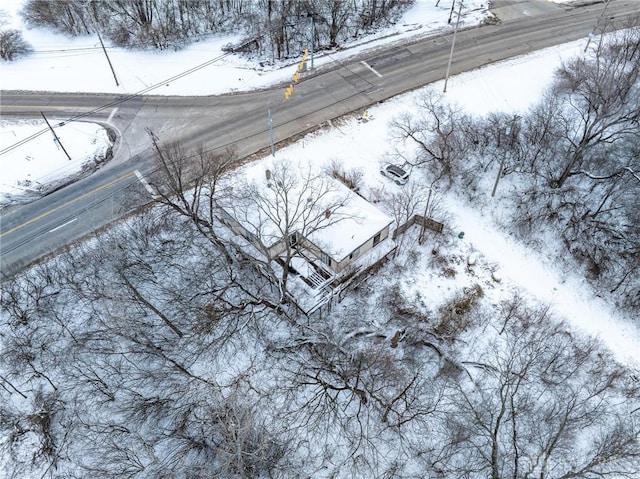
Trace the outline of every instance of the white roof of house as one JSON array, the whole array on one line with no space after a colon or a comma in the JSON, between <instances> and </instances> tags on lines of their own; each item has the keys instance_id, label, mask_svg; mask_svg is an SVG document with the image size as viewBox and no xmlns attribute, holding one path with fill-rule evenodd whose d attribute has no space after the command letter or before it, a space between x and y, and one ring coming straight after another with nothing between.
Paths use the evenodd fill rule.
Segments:
<instances>
[{"instance_id":1,"label":"white roof of house","mask_svg":"<svg viewBox=\"0 0 640 479\"><path fill-rule=\"evenodd\" d=\"M237 175L230 181L234 190L245 181L268 199L275 201L275 189L268 186L270 182L266 178L266 171L286 167L287 176L296 184L288 190L288 201L291 209L298 205L311 204L321 214L327 209L326 205L340 205L332 211L326 223L318 229L306 235L307 239L320 248L337 262L341 261L387 226L393 222L392 218L336 180L317 171L310 171L306 163L280 160L275 165L271 158L254 163L237 171ZM282 239L282 230L270 215L255 206L251 206L251 197L243 207L243 198L236 198L230 202L222 197L218 203L249 231L256 231L265 246L269 247ZM318 186L314 191L313 183L304 188L305 180L311 177ZM302 225L291 224L290 231L300 230ZM319 199L312 195L321 189L324 193ZM281 219L281 224L286 221Z\"/></svg>"},{"instance_id":2,"label":"white roof of house","mask_svg":"<svg viewBox=\"0 0 640 479\"><path fill-rule=\"evenodd\" d=\"M349 216L325 228L316 231L310 235L309 240L338 262L342 261L357 248L361 246L394 221L392 218L358 195L338 181L331 178L348 196L348 202L345 208Z\"/></svg>"}]
</instances>

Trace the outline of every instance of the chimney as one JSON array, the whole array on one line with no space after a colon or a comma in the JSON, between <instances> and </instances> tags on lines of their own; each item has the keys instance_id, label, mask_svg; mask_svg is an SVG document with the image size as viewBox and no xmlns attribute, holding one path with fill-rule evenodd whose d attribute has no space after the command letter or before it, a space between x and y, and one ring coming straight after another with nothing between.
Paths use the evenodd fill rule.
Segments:
<instances>
[{"instance_id":1,"label":"chimney","mask_svg":"<svg viewBox=\"0 0 640 479\"><path fill-rule=\"evenodd\" d=\"M270 170L268 168L265 172L266 177L267 181L270 181L272 177L272 174Z\"/></svg>"},{"instance_id":2,"label":"chimney","mask_svg":"<svg viewBox=\"0 0 640 479\"><path fill-rule=\"evenodd\" d=\"M325 211L325 217L328 219L331 215L331 211L332 210L328 209L326 210Z\"/></svg>"}]
</instances>

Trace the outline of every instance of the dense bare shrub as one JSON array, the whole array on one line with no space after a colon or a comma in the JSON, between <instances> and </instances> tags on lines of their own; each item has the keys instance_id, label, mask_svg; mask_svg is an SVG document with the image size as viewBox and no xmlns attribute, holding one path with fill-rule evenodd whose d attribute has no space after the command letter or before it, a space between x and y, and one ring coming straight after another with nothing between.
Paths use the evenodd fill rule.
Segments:
<instances>
[{"instance_id":1,"label":"dense bare shrub","mask_svg":"<svg viewBox=\"0 0 640 479\"><path fill-rule=\"evenodd\" d=\"M438 322L433 328L434 332L439 336L451 340L455 339L472 325L473 319L472 313L477 306L484 293L480 285L477 284L472 287L465 288L439 308Z\"/></svg>"},{"instance_id":2,"label":"dense bare shrub","mask_svg":"<svg viewBox=\"0 0 640 479\"><path fill-rule=\"evenodd\" d=\"M362 184L363 174L362 170L355 168L345 169L343 162L334 159L326 169L327 174L337 179L350 189L356 192L358 192Z\"/></svg>"},{"instance_id":3,"label":"dense bare shrub","mask_svg":"<svg viewBox=\"0 0 640 479\"><path fill-rule=\"evenodd\" d=\"M90 33L90 22L84 2L80 2L73 0L27 0L23 5L21 12L22 17L28 25L33 27L42 26L48 27L70 35L85 35ZM108 2L97 2L106 4Z\"/></svg>"},{"instance_id":4,"label":"dense bare shrub","mask_svg":"<svg viewBox=\"0 0 640 479\"><path fill-rule=\"evenodd\" d=\"M28 55L32 50L31 45L23 39L22 33L20 31L13 29L9 29L0 31L0 58L6 61L12 61L21 56Z\"/></svg>"},{"instance_id":5,"label":"dense bare shrub","mask_svg":"<svg viewBox=\"0 0 640 479\"><path fill-rule=\"evenodd\" d=\"M333 0L243 0L225 1L203 0L129 0L95 1L88 4L72 0L27 0L22 13L27 23L33 26L47 26L71 35L87 34L93 30L93 21L116 45L138 48L175 49L196 41L201 37L231 30L246 35L239 47L227 46L226 50L260 54L263 58L276 59L299 56L304 49L311 46L311 18L315 22L313 44L316 50L335 47L365 31L392 23L412 4L414 0L359 0L350 2Z\"/></svg>"}]
</instances>

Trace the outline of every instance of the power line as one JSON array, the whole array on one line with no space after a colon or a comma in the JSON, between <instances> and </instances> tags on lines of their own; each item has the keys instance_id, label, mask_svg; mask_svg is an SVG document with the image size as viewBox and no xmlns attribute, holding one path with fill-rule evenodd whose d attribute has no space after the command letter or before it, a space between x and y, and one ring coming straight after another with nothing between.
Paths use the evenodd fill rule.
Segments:
<instances>
[{"instance_id":1,"label":"power line","mask_svg":"<svg viewBox=\"0 0 640 479\"><path fill-rule=\"evenodd\" d=\"M89 47L66 48L55 49L39 50L32 50L29 54L52 53L57 53L78 52L86 52L86 51L90 52L100 50L100 47L94 46ZM106 48L111 48L110 46Z\"/></svg>"},{"instance_id":2,"label":"power line","mask_svg":"<svg viewBox=\"0 0 640 479\"><path fill-rule=\"evenodd\" d=\"M131 94L126 95L122 98L115 100L104 105L72 117L64 121L63 123L75 121L128 101L140 95L147 93L178 79L200 70L220 60L229 55L231 53L224 53L218 57L203 63L181 73ZM27 141L22 141L0 151L0 155L1 155L34 138L47 131L45 128L44 130L31 136Z\"/></svg>"},{"instance_id":3,"label":"power line","mask_svg":"<svg viewBox=\"0 0 640 479\"><path fill-rule=\"evenodd\" d=\"M143 89L131 94L128 94L123 97L83 113L76 115L61 122L62 125L67 122L76 121L104 110L121 104L139 96L164 86L168 83L175 81L196 72L213 64L232 54L234 51L228 51L219 56L205 62L185 71ZM0 151L0 156L13 150L47 132L47 128L33 134L28 137L5 148ZM235 46L233 50L241 49L250 44L264 37L272 31L278 29L277 24L269 29L260 34L250 38Z\"/></svg>"},{"instance_id":4,"label":"power line","mask_svg":"<svg viewBox=\"0 0 640 479\"><path fill-rule=\"evenodd\" d=\"M221 55L155 84L131 94L126 95L101 106L80 114L73 116L62 122L63 124L67 122L76 121L104 110L119 105L136 97L164 86L168 83L178 80L209 66L232 54L231 52L226 52ZM40 131L33 134L28 137L0 150L0 156L13 150L49 131L45 128ZM253 38L244 43L242 46L256 40Z\"/></svg>"}]
</instances>

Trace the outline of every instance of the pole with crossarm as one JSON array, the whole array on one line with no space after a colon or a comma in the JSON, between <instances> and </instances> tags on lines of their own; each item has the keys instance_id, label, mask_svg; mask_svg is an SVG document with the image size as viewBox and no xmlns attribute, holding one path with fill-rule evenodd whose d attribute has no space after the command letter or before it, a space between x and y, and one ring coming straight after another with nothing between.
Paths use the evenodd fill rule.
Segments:
<instances>
[{"instance_id":1,"label":"pole with crossarm","mask_svg":"<svg viewBox=\"0 0 640 479\"><path fill-rule=\"evenodd\" d=\"M450 71L454 49L455 47L456 35L460 21L462 7L464 6L462 0L459 3L459 7L458 12L456 24L455 24L453 36L451 48L445 79L444 87L443 92L447 92L447 87Z\"/></svg>"}]
</instances>

